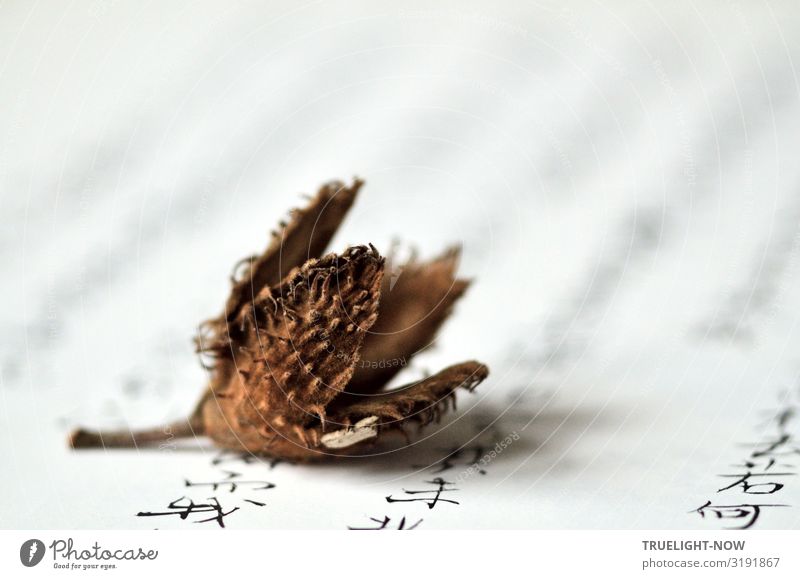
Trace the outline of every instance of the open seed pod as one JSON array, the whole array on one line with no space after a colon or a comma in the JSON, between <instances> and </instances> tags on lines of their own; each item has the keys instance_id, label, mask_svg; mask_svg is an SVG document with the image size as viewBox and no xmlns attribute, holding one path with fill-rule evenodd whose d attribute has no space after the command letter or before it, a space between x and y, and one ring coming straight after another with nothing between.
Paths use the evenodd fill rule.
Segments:
<instances>
[{"instance_id":1,"label":"open seed pod","mask_svg":"<svg viewBox=\"0 0 800 579\"><path fill-rule=\"evenodd\" d=\"M362 182L357 180L349 187L335 181L322 187L306 208L293 211L287 224L282 222L265 253L242 261L223 314L202 324L196 343L199 352L210 359L210 382L190 417L170 425L139 432L99 432L79 429L70 436L72 448L140 446L182 436L208 435L219 447L279 458L306 459L358 453L389 430L405 431L413 423L423 426L439 418L459 387L471 390L488 375L487 367L474 361L453 365L423 380L387 391L385 385L414 355L427 347L469 283L454 276L460 251L452 249L432 261L420 262L413 257L392 275L384 275L385 261L372 246L354 246L341 253L321 256L355 199Z\"/></svg>"}]
</instances>

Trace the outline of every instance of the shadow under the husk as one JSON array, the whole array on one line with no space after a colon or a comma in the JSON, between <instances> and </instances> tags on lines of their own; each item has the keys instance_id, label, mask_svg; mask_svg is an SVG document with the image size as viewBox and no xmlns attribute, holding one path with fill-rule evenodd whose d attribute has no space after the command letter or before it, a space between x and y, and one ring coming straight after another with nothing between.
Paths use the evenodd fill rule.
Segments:
<instances>
[{"instance_id":1,"label":"shadow under the husk","mask_svg":"<svg viewBox=\"0 0 800 579\"><path fill-rule=\"evenodd\" d=\"M314 468L336 467L346 463L349 468L363 469L391 476L422 472L435 476L456 476L463 473L480 474L502 465L504 470L524 466L525 476L535 476L547 473L557 476L577 466L571 455L582 437L591 436L611 423L608 408L598 410L582 407L570 408L556 407L552 400L538 407L528 404L501 405L485 400L460 414L435 425L431 425L417 434L412 432L408 441L399 434L387 437L358 456L348 457L336 457L313 464Z\"/></svg>"}]
</instances>

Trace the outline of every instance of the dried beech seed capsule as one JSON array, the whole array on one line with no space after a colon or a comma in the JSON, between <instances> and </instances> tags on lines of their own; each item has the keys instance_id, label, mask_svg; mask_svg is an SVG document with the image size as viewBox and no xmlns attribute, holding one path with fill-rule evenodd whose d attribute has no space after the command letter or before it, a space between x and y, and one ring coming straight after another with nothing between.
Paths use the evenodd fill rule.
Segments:
<instances>
[{"instance_id":1,"label":"dried beech seed capsule","mask_svg":"<svg viewBox=\"0 0 800 579\"><path fill-rule=\"evenodd\" d=\"M281 223L265 253L242 260L234 269L231 292L222 315L202 323L196 341L198 352L212 359L210 382L190 417L172 424L140 432L98 432L79 429L70 436L72 448L141 446L183 436L207 435L220 447L280 458L307 459L356 453L391 430L405 431L412 422L424 426L441 415L459 387L471 390L489 375L487 367L477 362L466 362L449 367L421 381L389 391L384 386L418 352L429 346L458 298L464 293L469 283L454 276L460 252L457 247L428 262L419 262L415 255L390 275L384 276L384 260L372 245L351 247L338 254L322 254L356 198L363 181L356 180L349 188L338 181L323 186L305 209L292 210L289 221Z\"/></svg>"}]
</instances>

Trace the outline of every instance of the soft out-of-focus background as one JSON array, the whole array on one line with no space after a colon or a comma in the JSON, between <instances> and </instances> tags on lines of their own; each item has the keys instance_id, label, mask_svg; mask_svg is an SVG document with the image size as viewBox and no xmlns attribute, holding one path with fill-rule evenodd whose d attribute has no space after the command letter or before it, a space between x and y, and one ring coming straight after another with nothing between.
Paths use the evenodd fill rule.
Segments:
<instances>
[{"instance_id":1,"label":"soft out-of-focus background","mask_svg":"<svg viewBox=\"0 0 800 579\"><path fill-rule=\"evenodd\" d=\"M138 426L180 416L191 407L206 378L190 344L197 323L221 310L233 262L264 247L275 222L325 180L363 177L367 185L332 249L369 241L385 251L394 237L432 256L454 241L464 245L462 271L477 281L441 335L438 348L414 362L405 379L472 357L489 363L493 374L474 396L462 398L462 419L434 430L422 460L407 448L367 468L287 471L279 476L308 485L278 484L272 510L240 515L241 526L342 527L386 509L383 495L419 483L419 461L435 461L470 428L485 438L524 435L486 474L473 477L472 496L457 509L426 515L426 527L707 527L710 520L686 513L718 495L719 474L742 457L739 444L762 435L764 413L792 398L800 368L798 254L800 215L800 10L794 1L624 2L110 2L0 2L0 270L2 274L0 369L0 446L4 468L0 522L3 527L153 526L131 513L162 508L182 493L181 480L212 451L166 456L157 452L68 454L64 434L77 423ZM793 508L763 515L760 526L796 527L800 519ZM339 499L313 501L329 485L340 485ZM784 499L800 499L800 484L787 485Z\"/></svg>"}]
</instances>

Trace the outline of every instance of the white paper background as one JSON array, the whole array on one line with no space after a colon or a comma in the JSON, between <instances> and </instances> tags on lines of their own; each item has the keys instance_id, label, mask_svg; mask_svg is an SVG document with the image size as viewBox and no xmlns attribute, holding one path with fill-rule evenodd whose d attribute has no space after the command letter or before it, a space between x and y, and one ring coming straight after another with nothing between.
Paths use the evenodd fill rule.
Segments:
<instances>
[{"instance_id":1,"label":"white paper background","mask_svg":"<svg viewBox=\"0 0 800 579\"><path fill-rule=\"evenodd\" d=\"M404 379L473 357L487 363L493 374L473 395L459 396L459 418L432 429L414 446L376 458L323 466L243 465L232 470L275 483L262 508L242 508L225 519L228 527L341 528L369 523L369 517L425 519L419 528L720 528L720 523L688 513L716 495L723 474L750 452L739 445L768 435L763 423L781 399L798 401L800 83L796 70L800 11L794 2L565 3L467 2L164 2L3 2L0 6L0 257L3 277L0 360L1 527L208 528L176 517L139 518L136 511L159 511L187 492L183 479L211 480L220 473L207 442L191 451L67 452L64 438L73 425L143 426L182 416L192 407L206 380L190 344L196 324L222 309L233 263L265 246L268 232L300 196L332 178L364 177L368 184L331 248L369 242L386 251L394 236L432 256L453 241L464 244L462 272L477 280L440 336L437 349L415 360ZM477 440L490 447L513 431L521 437L486 469L459 484L458 505L388 504L384 497L424 487L444 449ZM763 513L759 528L797 528L800 509L782 508ZM800 503L800 481L788 476L776 502Z\"/></svg>"}]
</instances>

